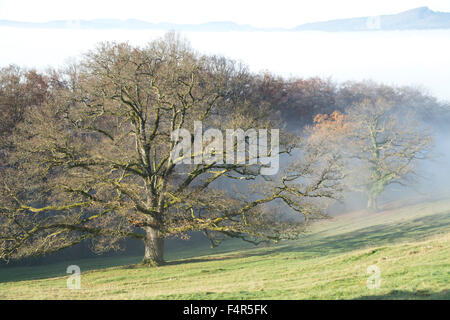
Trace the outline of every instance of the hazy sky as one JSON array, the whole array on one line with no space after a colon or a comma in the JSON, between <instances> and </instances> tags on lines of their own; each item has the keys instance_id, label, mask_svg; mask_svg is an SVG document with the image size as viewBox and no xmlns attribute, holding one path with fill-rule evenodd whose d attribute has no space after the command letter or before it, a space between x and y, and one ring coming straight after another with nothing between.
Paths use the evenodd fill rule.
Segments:
<instances>
[{"instance_id":1,"label":"hazy sky","mask_svg":"<svg viewBox=\"0 0 450 320\"><path fill-rule=\"evenodd\" d=\"M0 0L0 19L42 22L50 20L67 19L82 19L111 18L124 19L133 18L153 22L198 23L213 21L232 21L243 24L249 24L259 27L292 27L303 23L316 21L363 16L396 13L416 7L427 6L433 10L450 12L450 0L307 0L259 0L255 1L245 0L160 0L156 1L120 0L38 0Z\"/></svg>"}]
</instances>

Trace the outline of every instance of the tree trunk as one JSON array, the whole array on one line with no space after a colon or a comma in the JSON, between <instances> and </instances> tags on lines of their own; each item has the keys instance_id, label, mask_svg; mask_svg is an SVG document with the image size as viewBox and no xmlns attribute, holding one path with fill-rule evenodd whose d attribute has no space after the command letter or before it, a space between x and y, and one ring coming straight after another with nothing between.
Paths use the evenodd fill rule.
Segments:
<instances>
[{"instance_id":1,"label":"tree trunk","mask_svg":"<svg viewBox=\"0 0 450 320\"><path fill-rule=\"evenodd\" d=\"M159 230L151 227L145 227L146 236L144 240L145 250L143 264L151 266L159 266L165 264L164 257L164 238L161 234Z\"/></svg>"},{"instance_id":2,"label":"tree trunk","mask_svg":"<svg viewBox=\"0 0 450 320\"><path fill-rule=\"evenodd\" d=\"M378 210L377 205L377 197L369 194L368 199L367 209L372 212L376 212Z\"/></svg>"}]
</instances>

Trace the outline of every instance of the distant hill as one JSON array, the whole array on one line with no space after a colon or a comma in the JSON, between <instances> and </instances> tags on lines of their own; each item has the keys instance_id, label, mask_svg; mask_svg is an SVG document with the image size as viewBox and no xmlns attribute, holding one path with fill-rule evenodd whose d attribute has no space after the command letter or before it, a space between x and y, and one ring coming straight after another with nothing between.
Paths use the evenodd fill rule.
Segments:
<instances>
[{"instance_id":1,"label":"distant hill","mask_svg":"<svg viewBox=\"0 0 450 320\"><path fill-rule=\"evenodd\" d=\"M303 24L292 29L296 31L302 31L311 30L335 32L342 31L357 31L380 30L406 30L429 29L446 29L450 28L450 13L440 12L436 12L426 7L421 7L396 14L346 19L333 20L329 21Z\"/></svg>"},{"instance_id":2,"label":"distant hill","mask_svg":"<svg viewBox=\"0 0 450 320\"><path fill-rule=\"evenodd\" d=\"M227 21L211 22L199 24L190 24L160 23L154 23L133 19L124 20L114 19L96 19L94 20L58 20L40 23L30 22L24 22L5 20L0 20L0 26L23 28L39 28L62 29L119 29L142 30L169 30L192 31L224 32L235 31L265 31L262 29L256 28L249 25L242 25Z\"/></svg>"},{"instance_id":3,"label":"distant hill","mask_svg":"<svg viewBox=\"0 0 450 320\"><path fill-rule=\"evenodd\" d=\"M210 32L225 32L284 31L288 32L297 31L305 31L312 30L333 32L346 31L402 30L433 29L450 29L450 13L440 12L433 11L427 7L421 7L396 14L353 18L310 23L300 25L291 29L275 28L258 28L247 24L243 25L228 21L220 21L197 24L153 23L141 20L131 19L126 20L112 19L78 20L58 20L40 23L32 22L25 22L6 20L0 20L0 26L23 28L77 29L96 29L100 30L111 29L146 30L164 30L187 31Z\"/></svg>"}]
</instances>

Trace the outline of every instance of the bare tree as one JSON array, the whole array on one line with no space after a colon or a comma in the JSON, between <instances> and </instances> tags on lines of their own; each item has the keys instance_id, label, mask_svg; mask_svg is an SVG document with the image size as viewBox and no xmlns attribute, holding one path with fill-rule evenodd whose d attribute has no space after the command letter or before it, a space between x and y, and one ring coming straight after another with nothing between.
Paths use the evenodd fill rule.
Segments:
<instances>
[{"instance_id":1,"label":"bare tree","mask_svg":"<svg viewBox=\"0 0 450 320\"><path fill-rule=\"evenodd\" d=\"M49 85L49 80L43 75L38 73L34 70L25 70L13 65L0 69L0 156L6 149L11 147L8 137L12 132L15 126L23 120L24 113L28 107L42 103L46 98Z\"/></svg>"},{"instance_id":2,"label":"bare tree","mask_svg":"<svg viewBox=\"0 0 450 320\"><path fill-rule=\"evenodd\" d=\"M320 148L305 152L300 161L278 175L262 177L261 170L266 166L260 161L252 161L246 153L245 161L232 164L216 161L188 164L172 157L176 142L172 138L177 129L185 129L196 134L208 128L231 129L273 128L277 123L266 105L253 105L247 98L251 76L245 69L226 59L199 55L175 35L170 34L164 39L152 42L146 48L136 48L126 44L105 43L89 53L80 64L72 66L63 76L67 87L55 89L48 101L29 111L14 141L18 151L10 157L18 174L4 170L0 195L3 200L0 215L3 228L0 233L1 257L5 259L48 253L92 238L95 249L104 250L118 246L121 239L132 237L143 240L145 247L144 262L151 265L164 264L164 239L173 235L183 235L191 231L203 231L215 246L224 236L238 238L255 243L296 237L303 229L305 220L323 217L322 200L336 198L340 190L339 159L330 158ZM269 148L269 157L290 152L297 145L296 138L282 134L279 149ZM214 154L208 147L209 142L205 141L193 154L182 154L183 159ZM203 129L198 132L194 131L194 121L202 121ZM284 214L289 211L298 213L296 219L286 218ZM283 204L286 208L275 210L269 203ZM230 150L223 149L223 157L228 157ZM247 147L252 145L251 139L246 139ZM236 142L233 146L233 152L239 148Z\"/></svg>"},{"instance_id":3,"label":"bare tree","mask_svg":"<svg viewBox=\"0 0 450 320\"><path fill-rule=\"evenodd\" d=\"M416 121L413 113L395 109L392 104L383 99L373 100L365 99L360 103L348 108L346 114L335 112L329 116L325 115L318 115L315 119L314 135L335 152L338 146L343 156L347 159L347 176L352 187L365 193L368 198L367 208L377 211L377 199L385 190L387 186L393 184L408 185L408 180L415 175L418 160L425 159L432 145L432 136L421 122Z\"/></svg>"}]
</instances>

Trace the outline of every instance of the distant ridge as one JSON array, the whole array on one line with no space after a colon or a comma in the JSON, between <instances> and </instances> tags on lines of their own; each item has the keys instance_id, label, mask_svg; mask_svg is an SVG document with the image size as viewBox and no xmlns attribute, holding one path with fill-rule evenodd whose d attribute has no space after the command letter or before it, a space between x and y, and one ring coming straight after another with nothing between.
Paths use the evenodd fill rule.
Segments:
<instances>
[{"instance_id":1,"label":"distant ridge","mask_svg":"<svg viewBox=\"0 0 450 320\"><path fill-rule=\"evenodd\" d=\"M256 28L249 25L242 25L227 21L210 22L199 24L179 24L162 22L164 23L153 23L135 19L122 20L116 19L97 19L93 20L58 20L40 23L32 22L24 22L5 20L0 20L0 26L23 28L38 28L61 29L96 29L100 30L105 29L118 29L141 30L169 30L192 31L226 32L233 31L241 31L245 32L252 31L265 31L265 29Z\"/></svg>"},{"instance_id":2,"label":"distant ridge","mask_svg":"<svg viewBox=\"0 0 450 320\"><path fill-rule=\"evenodd\" d=\"M292 29L296 31L302 31L311 30L335 32L342 31L365 31L388 30L401 30L446 29L450 28L450 13L436 12L426 7L421 7L396 14L345 19L334 20L328 21L303 24Z\"/></svg>"},{"instance_id":3,"label":"distant ridge","mask_svg":"<svg viewBox=\"0 0 450 320\"><path fill-rule=\"evenodd\" d=\"M450 29L450 13L433 11L427 7L421 7L396 14L342 19L310 23L300 25L291 29L275 28L257 28L247 24L243 25L228 21L220 21L197 24L153 23L141 20L133 19L124 20L114 19L74 20L58 20L40 23L30 22L23 22L7 20L0 20L0 26L6 27L27 28L73 29L92 29L96 30L115 29L140 30L164 30L187 31L210 32L228 32L232 31L236 32L271 31L325 31L329 32L350 31L404 30Z\"/></svg>"}]
</instances>

